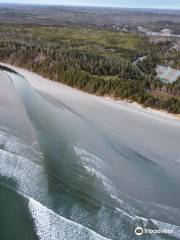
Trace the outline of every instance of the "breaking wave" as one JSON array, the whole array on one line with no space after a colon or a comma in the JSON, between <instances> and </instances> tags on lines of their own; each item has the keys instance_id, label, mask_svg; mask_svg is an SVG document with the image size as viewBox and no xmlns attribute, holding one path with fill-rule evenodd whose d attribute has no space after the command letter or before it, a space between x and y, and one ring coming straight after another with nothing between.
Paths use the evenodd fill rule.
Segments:
<instances>
[{"instance_id":1,"label":"breaking wave","mask_svg":"<svg viewBox=\"0 0 180 240\"><path fill-rule=\"evenodd\" d=\"M57 129L55 129L50 138L51 129L43 135L39 135L38 141L43 141L43 155L35 149L34 145L38 145L38 142L34 142L31 146L11 134L6 127L1 127L0 136L0 185L5 183L5 187L13 189L16 194L21 196L28 202L27 207L33 220L37 239L44 240L103 240L107 239L118 240L122 239L133 240L139 239L134 232L136 227L155 229L167 228L172 230L171 236L166 234L162 235L146 235L143 239L151 240L152 239L169 239L173 236L176 240L180 238L180 227L176 226L180 218L180 211L176 209L170 208L156 204L142 202L129 196L120 190L108 174L110 166L101 158L79 146L77 146L65 139L66 135L60 136L60 130L54 139L54 134L59 128L59 118L57 118ZM36 116L39 125L47 114L45 110L41 119ZM44 124L40 132L41 134L49 125ZM160 220L161 216L167 223ZM41 98L44 107L45 102Z\"/></svg>"},{"instance_id":2,"label":"breaking wave","mask_svg":"<svg viewBox=\"0 0 180 240\"><path fill-rule=\"evenodd\" d=\"M81 162L84 166L88 174L102 180L104 189L107 195L107 202L102 203L100 208L96 214L89 214L87 210L81 209L78 204L71 205L71 213L68 219L51 210L52 206L52 198L49 194L47 176L47 174L44 168L42 156L30 146L28 146L20 140L6 132L1 131L0 134L0 177L5 177L8 179L13 179L16 183L16 192L29 197L29 209L34 220L37 234L41 240L57 240L65 239L69 240L102 239L113 239L117 240L122 239L136 239L134 232L135 227L138 226L153 228L167 228L173 230L173 237L179 238L180 228L176 226L151 219L147 219L137 215L142 215L142 212L119 198L119 194L114 185L107 177L100 172L102 164L105 164L102 159L78 147L74 147L74 150L78 156L80 156ZM156 238L149 236L149 239L167 239L167 236L164 236Z\"/></svg>"},{"instance_id":3,"label":"breaking wave","mask_svg":"<svg viewBox=\"0 0 180 240\"><path fill-rule=\"evenodd\" d=\"M103 237L89 229L81 225L64 218L56 214L56 213L42 205L38 202L33 199L29 198L29 208L34 219L37 232L38 237L39 236L40 240L87 240L85 239L94 240L107 240L107 238Z\"/></svg>"}]
</instances>

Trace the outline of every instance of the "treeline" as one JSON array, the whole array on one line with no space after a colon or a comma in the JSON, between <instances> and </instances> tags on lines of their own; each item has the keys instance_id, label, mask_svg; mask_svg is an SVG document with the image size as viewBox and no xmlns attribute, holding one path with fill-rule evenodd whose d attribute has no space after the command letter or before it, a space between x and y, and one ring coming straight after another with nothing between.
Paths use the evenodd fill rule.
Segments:
<instances>
[{"instance_id":1,"label":"treeline","mask_svg":"<svg viewBox=\"0 0 180 240\"><path fill-rule=\"evenodd\" d=\"M100 95L109 95L116 98L127 99L138 102L147 106L165 109L174 113L180 113L180 101L176 98L171 98L165 101L161 99L153 97L150 92L151 87L161 87L157 85L155 69L158 59L164 46L159 46L148 43L146 38L137 35L131 34L114 33L114 32L74 27L34 27L22 26L18 27L14 26L0 26L0 32L2 36L0 40L0 61L7 62L33 71L53 80L58 81L88 92ZM137 64L133 64L134 59L141 55L147 55L145 59Z\"/></svg>"}]
</instances>

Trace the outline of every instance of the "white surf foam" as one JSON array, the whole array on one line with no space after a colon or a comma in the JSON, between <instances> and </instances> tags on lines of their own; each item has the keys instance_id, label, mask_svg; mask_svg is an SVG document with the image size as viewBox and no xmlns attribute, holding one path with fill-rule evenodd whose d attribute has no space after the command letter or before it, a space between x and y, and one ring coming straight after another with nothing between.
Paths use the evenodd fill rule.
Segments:
<instances>
[{"instance_id":1,"label":"white surf foam","mask_svg":"<svg viewBox=\"0 0 180 240\"><path fill-rule=\"evenodd\" d=\"M47 180L45 172L43 168L37 164L31 161L26 158L8 152L4 150L0 149L0 175L6 177L7 179L11 179L14 180L17 185L16 187L19 192L37 199L40 201L44 202L45 198L47 201L48 185Z\"/></svg>"},{"instance_id":2,"label":"white surf foam","mask_svg":"<svg viewBox=\"0 0 180 240\"><path fill-rule=\"evenodd\" d=\"M117 192L112 181L111 181L102 173L101 172L102 169L106 167L105 162L101 159L95 155L83 149L76 147L74 147L74 150L79 157L83 166L90 175L95 177L101 179L103 185L105 190L110 194L108 195L116 195L117 197Z\"/></svg>"},{"instance_id":3,"label":"white surf foam","mask_svg":"<svg viewBox=\"0 0 180 240\"><path fill-rule=\"evenodd\" d=\"M105 176L99 171L100 167L100 165L104 163L103 161L96 156L86 151L86 150L75 147L74 148L75 151L80 157L83 165L88 173L95 176L96 177L101 179L103 183L105 189L106 189L110 196L118 205L119 206L114 209L119 213L122 218L123 215L124 219L128 219L127 221L132 223L136 222L140 222L144 224L144 226L148 226L148 221L151 220L158 228L162 229L163 227L169 229L173 229L174 234L171 235L175 237L180 237L179 233L180 229L180 227L151 219L147 219L142 217L139 217L138 214L142 214L141 211L140 211L127 203L126 203L121 199L119 197L120 193L116 190L113 183ZM102 209L99 212L99 217L101 220L104 213ZM143 201L142 204L146 204ZM104 216L104 218L102 219L108 218ZM99 170L96 170L96 166L97 168Z\"/></svg>"},{"instance_id":4,"label":"white surf foam","mask_svg":"<svg viewBox=\"0 0 180 240\"><path fill-rule=\"evenodd\" d=\"M39 238L43 240L84 240L88 239L89 240L108 239L81 225L62 217L46 207L43 206L44 202L50 201L48 198L48 185L46 175L44 169L40 166L26 158L0 149L0 175L13 179L17 182L18 191L24 195L30 197L29 208L34 219ZM93 229L99 233L103 233L107 236L113 239L114 234L118 232L119 236L126 234L126 230L122 230L121 227L125 222L133 226L136 221L144 224L148 224L148 220L136 216L131 211L127 211L122 208L116 208L108 213L106 207L102 206L97 215L96 220L97 229ZM105 184L112 186L105 176L91 167L87 171L99 178L101 178ZM166 227L165 223L158 222L154 220L154 222L159 228ZM179 234L179 228L172 225L166 225L174 229L174 234ZM115 199L116 197L112 192L112 188L109 189L111 197ZM121 201L121 206L124 206L123 201ZM19 148L19 145L15 146Z\"/></svg>"},{"instance_id":5,"label":"white surf foam","mask_svg":"<svg viewBox=\"0 0 180 240\"><path fill-rule=\"evenodd\" d=\"M24 157L35 161L36 160L39 158L40 158L40 153L38 152L30 146L29 146L25 143L19 139L12 135L8 133L0 131L0 144L1 148L6 151Z\"/></svg>"},{"instance_id":6,"label":"white surf foam","mask_svg":"<svg viewBox=\"0 0 180 240\"><path fill-rule=\"evenodd\" d=\"M95 155L83 149L78 147L74 147L74 150L78 156L80 156L84 163L87 163L92 165L96 167L100 167L100 168L105 165L104 161Z\"/></svg>"},{"instance_id":7,"label":"white surf foam","mask_svg":"<svg viewBox=\"0 0 180 240\"><path fill-rule=\"evenodd\" d=\"M161 222L156 220L152 220L152 221L158 228L162 230L166 230L167 232L167 230L171 233L168 233L168 235L175 238L180 239L180 227L178 226L173 225L166 223Z\"/></svg>"},{"instance_id":8,"label":"white surf foam","mask_svg":"<svg viewBox=\"0 0 180 240\"><path fill-rule=\"evenodd\" d=\"M41 240L107 240L107 238L103 237L102 236L87 228L82 226L83 225L78 224L58 215L51 210L45 207L38 202L34 200L31 198L29 198L29 208L35 223L37 234L40 239Z\"/></svg>"}]
</instances>

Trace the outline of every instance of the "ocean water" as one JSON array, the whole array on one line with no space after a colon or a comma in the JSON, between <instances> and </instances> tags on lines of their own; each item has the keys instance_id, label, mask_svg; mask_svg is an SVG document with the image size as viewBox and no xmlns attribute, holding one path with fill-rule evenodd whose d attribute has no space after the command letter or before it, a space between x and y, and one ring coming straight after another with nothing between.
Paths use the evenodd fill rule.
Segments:
<instances>
[{"instance_id":1,"label":"ocean water","mask_svg":"<svg viewBox=\"0 0 180 240\"><path fill-rule=\"evenodd\" d=\"M139 148L138 142L144 130L136 136L136 127L127 130L127 136L123 132L126 126L122 127L121 134L111 126L104 128L103 122L99 128L97 123L102 121L103 110L98 112L93 121L91 110L97 107L92 103L88 103L87 107L78 105L83 114L69 104L72 100L68 98L64 104L49 96L34 89L22 76L1 70L1 87L10 94L1 94L0 113L0 139L0 240L21 240L29 239L58 240L65 239L69 240L110 239L116 240L125 239L180 239L180 178L179 173L180 167L178 161L172 161L180 156L177 145L179 126L173 124L170 139L174 139L174 148L172 153L161 149L154 151L158 146L150 139L148 143L156 155L146 152ZM139 238L134 232L136 227L155 229L169 229L172 233L164 234L145 234ZM134 137L128 144L127 138L130 131ZM156 135L159 140L164 141L164 135ZM143 128L144 121L141 126L136 118L133 122ZM127 117L122 110L121 114L123 119ZM126 122L131 121L131 113ZM87 113L89 104L89 117Z\"/></svg>"}]
</instances>

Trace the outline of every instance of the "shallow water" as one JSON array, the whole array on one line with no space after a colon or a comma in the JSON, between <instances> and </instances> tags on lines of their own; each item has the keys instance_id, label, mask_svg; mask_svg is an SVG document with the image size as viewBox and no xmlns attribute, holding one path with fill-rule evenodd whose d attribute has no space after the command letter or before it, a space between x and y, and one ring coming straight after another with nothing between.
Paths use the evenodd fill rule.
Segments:
<instances>
[{"instance_id":1,"label":"shallow water","mask_svg":"<svg viewBox=\"0 0 180 240\"><path fill-rule=\"evenodd\" d=\"M180 228L174 226L180 226L180 178L179 174L180 166L177 160L180 159L180 152L178 140L180 140L180 125L175 122L170 122L128 112L124 109L114 110L109 105L102 108L103 104L91 101L76 102L70 97L64 98L64 102L60 102L44 93L40 93L30 86L24 78L16 74L3 72L2 79L9 78L10 84L3 86L14 94L13 98L9 100L6 112L0 120L1 125L0 142L0 185L2 189L0 197L0 207L3 211L0 223L0 239L4 240L13 239L24 240L24 233L28 233L28 239L103 239L103 237L111 239L139 239L134 233L134 229L139 226L155 229L164 227L172 229L171 237L166 235L143 235L143 239L169 239L173 236L180 239ZM17 209L13 215L12 221L4 220L6 211L11 212L15 205ZM0 111L1 117L4 112L3 107L7 105L6 96L2 96L4 105ZM10 113L14 115L12 119L17 118L16 124L8 118ZM6 202L7 197L13 201ZM107 114L108 110L114 114ZM14 104L19 106L14 109ZM24 206L19 210L20 205ZM8 231L8 226L12 231Z\"/></svg>"}]
</instances>

